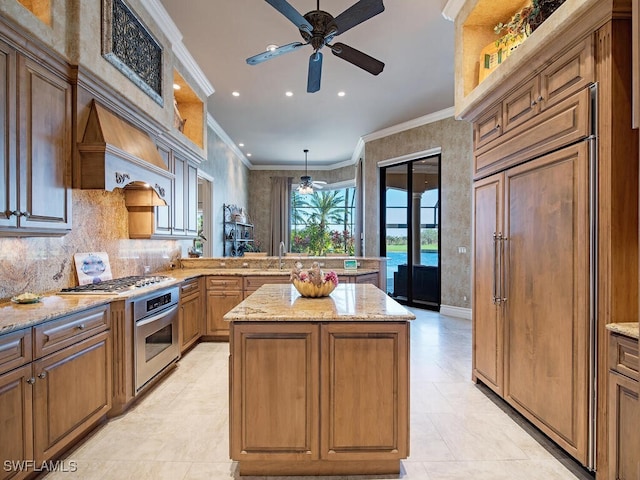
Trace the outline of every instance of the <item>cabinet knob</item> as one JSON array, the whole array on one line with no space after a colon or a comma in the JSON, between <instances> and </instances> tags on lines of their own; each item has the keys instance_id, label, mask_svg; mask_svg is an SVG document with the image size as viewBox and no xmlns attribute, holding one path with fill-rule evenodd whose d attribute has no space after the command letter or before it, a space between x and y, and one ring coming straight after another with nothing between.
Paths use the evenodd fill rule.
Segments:
<instances>
[{"instance_id":1,"label":"cabinet knob","mask_svg":"<svg viewBox=\"0 0 640 480\"><path fill-rule=\"evenodd\" d=\"M44 371L39 374L38 373L38 378L42 379L46 378L47 374L45 371Z\"/></svg>"},{"instance_id":2,"label":"cabinet knob","mask_svg":"<svg viewBox=\"0 0 640 480\"><path fill-rule=\"evenodd\" d=\"M80 330L84 330L86 328L85 324L82 323L80 324L76 327Z\"/></svg>"},{"instance_id":3,"label":"cabinet knob","mask_svg":"<svg viewBox=\"0 0 640 480\"><path fill-rule=\"evenodd\" d=\"M31 385L33 385L35 383L35 379L34 377L30 377L30 378L26 380L27 383Z\"/></svg>"},{"instance_id":4,"label":"cabinet knob","mask_svg":"<svg viewBox=\"0 0 640 480\"><path fill-rule=\"evenodd\" d=\"M30 212L26 211L24 212L20 212L19 215L20 216L27 218L31 216Z\"/></svg>"}]
</instances>

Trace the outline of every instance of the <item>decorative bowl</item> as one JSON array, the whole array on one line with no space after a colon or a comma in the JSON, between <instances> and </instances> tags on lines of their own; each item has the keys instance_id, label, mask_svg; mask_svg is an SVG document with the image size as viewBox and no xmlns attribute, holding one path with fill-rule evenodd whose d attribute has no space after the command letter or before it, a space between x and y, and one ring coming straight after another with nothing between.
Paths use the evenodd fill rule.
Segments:
<instances>
[{"instance_id":1,"label":"decorative bowl","mask_svg":"<svg viewBox=\"0 0 640 480\"><path fill-rule=\"evenodd\" d=\"M28 292L26 292L19 295L12 297L11 300L13 303L22 304L30 304L39 302L42 297L43 296L35 294Z\"/></svg>"},{"instance_id":2,"label":"decorative bowl","mask_svg":"<svg viewBox=\"0 0 640 480\"><path fill-rule=\"evenodd\" d=\"M332 281L326 281L319 285L306 281L301 281L293 278L292 282L294 286L300 294L300 295L304 297L313 298L324 297L329 296L336 286Z\"/></svg>"}]
</instances>

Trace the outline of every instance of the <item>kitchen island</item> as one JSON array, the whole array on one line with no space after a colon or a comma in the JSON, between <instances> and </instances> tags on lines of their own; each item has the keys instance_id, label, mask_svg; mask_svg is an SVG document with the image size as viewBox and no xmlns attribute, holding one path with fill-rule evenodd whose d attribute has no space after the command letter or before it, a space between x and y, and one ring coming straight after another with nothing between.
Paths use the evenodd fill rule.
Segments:
<instances>
[{"instance_id":1,"label":"kitchen island","mask_svg":"<svg viewBox=\"0 0 640 480\"><path fill-rule=\"evenodd\" d=\"M400 460L409 455L409 321L416 317L373 285L340 283L328 298L302 298L290 284L264 285L223 317L230 323L230 457L239 462L239 475L339 475L400 473Z\"/></svg>"}]
</instances>

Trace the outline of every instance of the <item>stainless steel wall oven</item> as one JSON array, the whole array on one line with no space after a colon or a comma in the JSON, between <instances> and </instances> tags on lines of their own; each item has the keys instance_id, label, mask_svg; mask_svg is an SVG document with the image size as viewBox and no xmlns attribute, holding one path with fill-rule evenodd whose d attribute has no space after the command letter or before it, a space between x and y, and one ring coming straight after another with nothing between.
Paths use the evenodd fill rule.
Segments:
<instances>
[{"instance_id":1,"label":"stainless steel wall oven","mask_svg":"<svg viewBox=\"0 0 640 480\"><path fill-rule=\"evenodd\" d=\"M158 290L133 300L135 393L139 391L157 375L178 360L180 353L178 341L178 311L179 289L176 285L175 287Z\"/></svg>"}]
</instances>

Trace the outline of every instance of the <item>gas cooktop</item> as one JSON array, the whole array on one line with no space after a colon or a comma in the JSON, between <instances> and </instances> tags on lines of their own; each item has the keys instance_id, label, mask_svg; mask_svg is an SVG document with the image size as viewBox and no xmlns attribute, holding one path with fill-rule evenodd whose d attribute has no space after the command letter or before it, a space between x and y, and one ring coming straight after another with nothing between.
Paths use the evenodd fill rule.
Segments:
<instances>
[{"instance_id":1,"label":"gas cooktop","mask_svg":"<svg viewBox=\"0 0 640 480\"><path fill-rule=\"evenodd\" d=\"M142 288L154 286L172 279L171 277L163 276L130 276L88 284L65 288L60 291L60 294L119 294Z\"/></svg>"}]
</instances>

